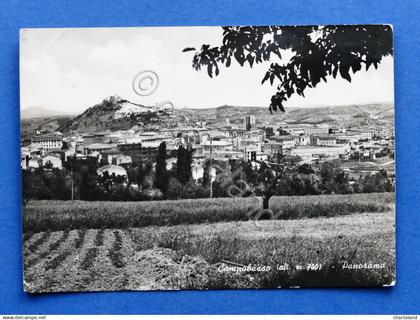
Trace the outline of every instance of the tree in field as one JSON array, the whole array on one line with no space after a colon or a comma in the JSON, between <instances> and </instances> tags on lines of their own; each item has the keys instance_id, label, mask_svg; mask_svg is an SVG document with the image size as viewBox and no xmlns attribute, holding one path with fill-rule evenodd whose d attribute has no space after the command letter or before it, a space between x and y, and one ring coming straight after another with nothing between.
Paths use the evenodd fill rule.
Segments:
<instances>
[{"instance_id":1,"label":"tree in field","mask_svg":"<svg viewBox=\"0 0 420 320\"><path fill-rule=\"evenodd\" d=\"M351 74L360 71L363 67L367 70L372 66L377 68L383 57L393 54L392 28L388 25L348 25L344 26L289 26L285 27L273 26L259 27L253 26L241 27L229 26L223 27L223 36L222 45L213 47L204 43L199 51L194 48L184 48L184 52L195 51L192 64L194 69L206 68L209 77L218 76L221 66L229 67L234 59L242 66L247 65L252 68L254 64L272 61L268 70L263 78L262 83L269 81L271 85L277 83L277 92L272 96L269 108L270 112L279 110L284 111L283 105L292 95L297 94L303 96L306 89L315 87L322 81L327 82L328 77L335 78L339 75L351 83ZM283 63L281 59L284 54L285 50L291 50L294 56L288 61Z\"/></svg>"},{"instance_id":2,"label":"tree in field","mask_svg":"<svg viewBox=\"0 0 420 320\"><path fill-rule=\"evenodd\" d=\"M53 165L51 161L47 161L44 165L44 169L52 169L53 167Z\"/></svg>"},{"instance_id":3,"label":"tree in field","mask_svg":"<svg viewBox=\"0 0 420 320\"><path fill-rule=\"evenodd\" d=\"M394 192L394 187L385 170L383 169L374 174L368 174L360 177L356 183L356 187L358 192L368 193L377 192Z\"/></svg>"},{"instance_id":4,"label":"tree in field","mask_svg":"<svg viewBox=\"0 0 420 320\"><path fill-rule=\"evenodd\" d=\"M202 183L203 187L209 187L210 183L211 176L210 174L211 168L211 164L209 159L206 159L206 160L203 166L203 172Z\"/></svg>"},{"instance_id":5,"label":"tree in field","mask_svg":"<svg viewBox=\"0 0 420 320\"><path fill-rule=\"evenodd\" d=\"M192 160L192 151L184 148L183 146L180 146L177 151L177 169L176 171L177 179L180 183L185 184L189 181L191 180L192 174L191 170Z\"/></svg>"},{"instance_id":6,"label":"tree in field","mask_svg":"<svg viewBox=\"0 0 420 320\"><path fill-rule=\"evenodd\" d=\"M155 186L161 190L163 194L165 194L167 190L169 175L167 171L166 164L166 144L167 143L163 142L159 145L158 152L156 159L156 169L155 167L156 173Z\"/></svg>"},{"instance_id":7,"label":"tree in field","mask_svg":"<svg viewBox=\"0 0 420 320\"><path fill-rule=\"evenodd\" d=\"M141 160L136 163L132 163L131 165L126 168L128 179L128 183L127 187L129 188L132 184L136 184L140 189L142 187L145 176L145 171L143 162Z\"/></svg>"},{"instance_id":8,"label":"tree in field","mask_svg":"<svg viewBox=\"0 0 420 320\"><path fill-rule=\"evenodd\" d=\"M171 177L170 177L168 181L167 194L168 198L171 199L180 199L182 195L182 193L183 185L179 182L177 178Z\"/></svg>"},{"instance_id":9,"label":"tree in field","mask_svg":"<svg viewBox=\"0 0 420 320\"><path fill-rule=\"evenodd\" d=\"M80 186L79 184L80 198L82 200L89 200L87 201L97 200L98 196L97 192L96 194L97 175L92 173L87 170L83 170L81 173Z\"/></svg>"}]
</instances>

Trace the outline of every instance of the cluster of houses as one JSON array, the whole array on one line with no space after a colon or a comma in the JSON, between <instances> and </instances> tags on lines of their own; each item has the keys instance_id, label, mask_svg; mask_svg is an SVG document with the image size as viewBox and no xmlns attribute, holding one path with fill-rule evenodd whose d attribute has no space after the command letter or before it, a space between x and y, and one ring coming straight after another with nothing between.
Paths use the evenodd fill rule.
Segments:
<instances>
[{"instance_id":1,"label":"cluster of houses","mask_svg":"<svg viewBox=\"0 0 420 320\"><path fill-rule=\"evenodd\" d=\"M263 162L276 162L287 159L304 163L334 159L348 159L352 157L373 159L386 148L394 150L394 131L390 128L365 127L361 128L337 128L326 125L308 125L256 126L255 116L246 116L242 125L232 125L228 122L218 126L209 126L204 122L173 128L162 128L152 131L145 131L138 127L129 130L70 136L65 136L58 132L37 134L21 147L22 169L28 169L41 167L61 169L64 162L70 157L95 159L100 165L97 174L112 173L119 175L126 175L124 165L139 161L155 160L159 146L163 141L166 145L168 170L176 163L176 154L179 147L183 146L193 151L192 177L197 180L203 176L205 161L210 158L225 161L231 160Z\"/></svg>"}]
</instances>

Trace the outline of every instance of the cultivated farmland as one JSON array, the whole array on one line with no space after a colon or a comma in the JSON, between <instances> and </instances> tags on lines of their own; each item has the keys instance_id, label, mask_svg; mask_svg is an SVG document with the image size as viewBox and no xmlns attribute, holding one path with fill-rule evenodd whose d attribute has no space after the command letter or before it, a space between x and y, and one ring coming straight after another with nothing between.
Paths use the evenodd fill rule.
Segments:
<instances>
[{"instance_id":1,"label":"cultivated farmland","mask_svg":"<svg viewBox=\"0 0 420 320\"><path fill-rule=\"evenodd\" d=\"M86 202L32 201L24 209L24 263L25 289L29 291L130 290L207 288L259 288L301 286L361 286L389 284L395 279L394 194L378 194L360 195L352 195L305 197L273 197L270 201L270 208L275 212L280 211L279 220L250 221L246 212L261 208L261 199L255 198L189 200L150 202ZM246 266L250 264L272 267L270 272L224 272L225 262ZM342 268L344 262L357 265L367 262L384 265L379 268L350 270ZM322 270L314 270L308 263L319 265ZM290 265L288 270L276 267ZM298 264L302 269L295 269Z\"/></svg>"}]
</instances>

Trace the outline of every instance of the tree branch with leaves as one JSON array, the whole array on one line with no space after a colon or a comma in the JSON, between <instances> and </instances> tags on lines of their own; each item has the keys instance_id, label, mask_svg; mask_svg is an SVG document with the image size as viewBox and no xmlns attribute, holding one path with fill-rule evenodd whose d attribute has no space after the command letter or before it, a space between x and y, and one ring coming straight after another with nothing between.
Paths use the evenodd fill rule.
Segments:
<instances>
[{"instance_id":1,"label":"tree branch with leaves","mask_svg":"<svg viewBox=\"0 0 420 320\"><path fill-rule=\"evenodd\" d=\"M182 52L195 51L192 63L194 70L200 70L204 67L210 77L219 76L221 66L229 68L234 59L242 66L247 66L251 68L256 64L278 60L271 63L262 80L262 84L269 81L271 85L277 84L276 92L271 98L269 106L270 112L280 110L284 112L284 104L292 95L296 94L304 97L304 93L307 88L314 88L322 81L327 82L329 76L335 78L339 75L351 83L351 73L356 73L363 69L367 70L372 66L376 69L383 58L389 55L393 55L393 33L390 25L333 25L329 26L288 26L284 27L274 26L252 26L240 27L230 26L222 27L223 31L222 45L214 47L204 44L199 51L192 47L186 48ZM285 50L291 50L294 56L288 61L282 64L282 54Z\"/></svg>"}]
</instances>

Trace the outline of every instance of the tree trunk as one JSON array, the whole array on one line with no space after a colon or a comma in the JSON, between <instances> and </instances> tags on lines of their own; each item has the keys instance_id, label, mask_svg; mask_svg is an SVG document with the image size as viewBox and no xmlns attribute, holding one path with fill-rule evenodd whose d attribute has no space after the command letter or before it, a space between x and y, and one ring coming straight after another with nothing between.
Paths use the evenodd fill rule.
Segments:
<instances>
[{"instance_id":1,"label":"tree trunk","mask_svg":"<svg viewBox=\"0 0 420 320\"><path fill-rule=\"evenodd\" d=\"M270 199L273 195L273 193L271 192L265 192L263 196L263 209L269 209L269 201Z\"/></svg>"}]
</instances>

